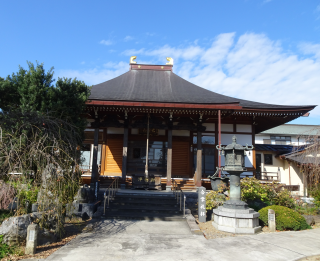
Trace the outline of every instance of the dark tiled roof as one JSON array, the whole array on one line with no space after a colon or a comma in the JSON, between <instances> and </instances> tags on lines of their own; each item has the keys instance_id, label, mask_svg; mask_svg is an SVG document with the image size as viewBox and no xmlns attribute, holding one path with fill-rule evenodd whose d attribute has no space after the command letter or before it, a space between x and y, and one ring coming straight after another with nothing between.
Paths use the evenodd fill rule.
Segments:
<instances>
[{"instance_id":1,"label":"dark tiled roof","mask_svg":"<svg viewBox=\"0 0 320 261\"><path fill-rule=\"evenodd\" d=\"M279 145L261 144L255 144L255 147L256 151L269 151L276 152L282 154L292 152L294 149L294 147L289 145Z\"/></svg>"},{"instance_id":2,"label":"dark tiled roof","mask_svg":"<svg viewBox=\"0 0 320 261\"><path fill-rule=\"evenodd\" d=\"M276 109L309 109L313 106L286 106L261 103L238 99L216 93L200 87L187 81L170 71L148 70L131 70L121 75L108 81L93 86L91 91L90 100L117 101L157 102L166 103L177 103L200 104L239 104L245 108Z\"/></svg>"}]
</instances>

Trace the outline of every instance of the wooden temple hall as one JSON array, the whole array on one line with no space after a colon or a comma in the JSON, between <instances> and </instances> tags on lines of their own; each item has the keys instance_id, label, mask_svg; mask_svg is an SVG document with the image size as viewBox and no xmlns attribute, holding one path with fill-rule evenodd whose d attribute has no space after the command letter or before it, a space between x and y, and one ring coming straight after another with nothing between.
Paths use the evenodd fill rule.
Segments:
<instances>
[{"instance_id":1,"label":"wooden temple hall","mask_svg":"<svg viewBox=\"0 0 320 261\"><path fill-rule=\"evenodd\" d=\"M286 106L248 101L222 95L208 90L191 83L175 74L173 70L173 59L167 58L169 62L164 65L152 65L138 64L134 61L136 57L130 57L129 71L113 79L93 86L86 108L86 115L88 122L88 126L85 132L85 139L82 150L83 163L82 168L84 182L90 184L100 181L101 187L116 178L120 178L122 187L150 188L170 190L173 178L183 189L194 189L199 186L209 184L208 176L215 173L216 167L224 166L224 157L218 154L216 144L226 145L232 143L232 138L235 134L240 145L254 145L255 134L298 118L314 108L314 106ZM255 176L256 165L255 150L246 156L246 163L247 171L242 175L249 176Z\"/></svg>"}]
</instances>

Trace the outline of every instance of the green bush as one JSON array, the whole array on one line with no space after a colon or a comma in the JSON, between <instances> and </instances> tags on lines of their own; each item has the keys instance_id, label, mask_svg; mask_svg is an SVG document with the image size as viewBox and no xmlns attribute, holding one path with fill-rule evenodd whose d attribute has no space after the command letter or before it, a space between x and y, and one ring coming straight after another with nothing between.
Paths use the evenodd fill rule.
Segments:
<instances>
[{"instance_id":1,"label":"green bush","mask_svg":"<svg viewBox=\"0 0 320 261\"><path fill-rule=\"evenodd\" d=\"M269 183L261 183L258 179L254 178L250 178L246 177L241 180L241 194L242 200L248 202L246 201L260 200L268 205L272 205L273 200L276 196L276 191L279 187L279 184L275 182Z\"/></svg>"},{"instance_id":2,"label":"green bush","mask_svg":"<svg viewBox=\"0 0 320 261\"><path fill-rule=\"evenodd\" d=\"M275 211L276 221L276 229L281 231L284 230L302 230L306 229L311 228L306 222L305 218L302 216L297 212L289 208L282 206L273 205L264 208L259 211L260 215L259 219L260 219L263 224L263 225L267 226L268 224L268 210L271 209Z\"/></svg>"},{"instance_id":3,"label":"green bush","mask_svg":"<svg viewBox=\"0 0 320 261\"><path fill-rule=\"evenodd\" d=\"M206 210L210 210L219 206L223 205L224 202L229 199L228 197L223 194L224 191L230 188L225 185L227 184L221 183L218 187L218 191L210 191L210 192L206 194Z\"/></svg>"},{"instance_id":4,"label":"green bush","mask_svg":"<svg viewBox=\"0 0 320 261\"><path fill-rule=\"evenodd\" d=\"M261 183L258 179L254 178L250 178L246 177L241 180L241 199L249 204L253 208L258 210L259 206L267 205L267 206L274 205L278 205L283 206L294 209L295 207L295 201L288 190L281 188L283 186L277 182L273 182ZM264 203L257 206L255 206L254 202L260 202Z\"/></svg>"},{"instance_id":5,"label":"green bush","mask_svg":"<svg viewBox=\"0 0 320 261\"><path fill-rule=\"evenodd\" d=\"M283 189L276 193L276 195L273 200L273 204L276 205L283 206L292 209L294 209L296 204L294 199L291 195L290 191Z\"/></svg>"},{"instance_id":6,"label":"green bush","mask_svg":"<svg viewBox=\"0 0 320 261\"><path fill-rule=\"evenodd\" d=\"M309 190L309 191L311 195L314 199L314 204L318 207L320 208L320 184L316 182L316 185L312 186Z\"/></svg>"},{"instance_id":7,"label":"green bush","mask_svg":"<svg viewBox=\"0 0 320 261\"><path fill-rule=\"evenodd\" d=\"M14 215L14 213L9 210L0 209L0 226L4 220Z\"/></svg>"},{"instance_id":8,"label":"green bush","mask_svg":"<svg viewBox=\"0 0 320 261\"><path fill-rule=\"evenodd\" d=\"M14 248L5 244L1 241L3 241L3 235L1 235L0 238L0 259L4 258L5 257L10 254L13 254L14 252Z\"/></svg>"}]
</instances>

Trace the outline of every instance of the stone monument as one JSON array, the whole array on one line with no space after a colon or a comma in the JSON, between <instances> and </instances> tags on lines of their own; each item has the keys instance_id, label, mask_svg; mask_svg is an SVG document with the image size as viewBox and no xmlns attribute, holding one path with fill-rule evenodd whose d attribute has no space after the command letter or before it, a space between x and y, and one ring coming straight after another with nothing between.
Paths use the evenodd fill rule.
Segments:
<instances>
[{"instance_id":1,"label":"stone monument","mask_svg":"<svg viewBox=\"0 0 320 261\"><path fill-rule=\"evenodd\" d=\"M241 200L240 174L246 171L244 162L245 162L246 151L252 150L254 146L248 147L248 144L245 148L241 145L236 143L236 136L233 136L232 140L233 142L225 147L221 147L221 145L217 145L217 149L222 152L222 155L225 155L225 167L221 169L230 174L230 200L226 201L223 206L219 206L217 209L213 209L214 220L212 223L215 228L221 231L243 234L253 234L258 232L262 229L259 225L259 213L248 207L246 203Z\"/></svg>"}]
</instances>

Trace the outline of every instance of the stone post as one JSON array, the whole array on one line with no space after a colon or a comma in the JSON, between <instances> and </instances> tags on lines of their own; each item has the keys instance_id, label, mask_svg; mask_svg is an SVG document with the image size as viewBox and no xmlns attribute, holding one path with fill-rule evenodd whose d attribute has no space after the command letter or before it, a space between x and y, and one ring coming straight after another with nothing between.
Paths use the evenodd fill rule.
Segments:
<instances>
[{"instance_id":1,"label":"stone post","mask_svg":"<svg viewBox=\"0 0 320 261\"><path fill-rule=\"evenodd\" d=\"M172 174L172 130L170 129L168 129L168 141L167 158L167 180L166 189L167 191L171 191L172 181L171 182Z\"/></svg>"},{"instance_id":2,"label":"stone post","mask_svg":"<svg viewBox=\"0 0 320 261\"><path fill-rule=\"evenodd\" d=\"M268 223L269 231L272 232L276 232L276 226L275 211L271 209L269 209L268 212Z\"/></svg>"},{"instance_id":3,"label":"stone post","mask_svg":"<svg viewBox=\"0 0 320 261\"><path fill-rule=\"evenodd\" d=\"M26 245L25 252L26 255L34 255L36 252L37 243L38 225L36 224L32 224L28 226L27 231Z\"/></svg>"},{"instance_id":4,"label":"stone post","mask_svg":"<svg viewBox=\"0 0 320 261\"><path fill-rule=\"evenodd\" d=\"M198 188L198 218L199 222L206 222L206 188L201 186L201 187Z\"/></svg>"}]
</instances>

